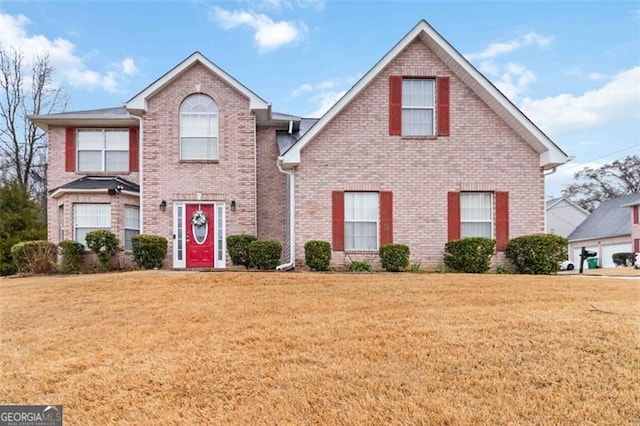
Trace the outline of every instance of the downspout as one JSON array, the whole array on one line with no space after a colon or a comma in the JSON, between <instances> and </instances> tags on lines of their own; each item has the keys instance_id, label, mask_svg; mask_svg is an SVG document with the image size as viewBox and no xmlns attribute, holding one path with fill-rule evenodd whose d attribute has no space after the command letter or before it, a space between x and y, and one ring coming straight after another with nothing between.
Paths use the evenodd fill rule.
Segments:
<instances>
[{"instance_id":1,"label":"downspout","mask_svg":"<svg viewBox=\"0 0 640 426\"><path fill-rule=\"evenodd\" d=\"M290 258L289 262L280 265L276 267L276 271L285 271L293 269L295 266L295 173L291 170L286 170L282 168L281 160L277 160L277 165L280 172L289 176L289 221L290 231L289 229Z\"/></svg>"},{"instance_id":2,"label":"downspout","mask_svg":"<svg viewBox=\"0 0 640 426\"><path fill-rule=\"evenodd\" d=\"M257 130L258 132L257 125L256 114L257 113L253 112L253 119L254 123L253 127L254 131L254 185L254 235L259 238L258 231L258 181L258 173L257 169L258 165L257 152Z\"/></svg>"},{"instance_id":3,"label":"downspout","mask_svg":"<svg viewBox=\"0 0 640 426\"><path fill-rule=\"evenodd\" d=\"M139 196L139 233L142 234L144 233L143 224L143 217L144 213L143 204L143 160L142 162L143 154L143 121L141 115L140 117L129 113L129 116L138 120L139 122L139 130L138 135L139 139L138 156L138 160L139 164L138 168L139 172L139 187L140 191Z\"/></svg>"}]
</instances>

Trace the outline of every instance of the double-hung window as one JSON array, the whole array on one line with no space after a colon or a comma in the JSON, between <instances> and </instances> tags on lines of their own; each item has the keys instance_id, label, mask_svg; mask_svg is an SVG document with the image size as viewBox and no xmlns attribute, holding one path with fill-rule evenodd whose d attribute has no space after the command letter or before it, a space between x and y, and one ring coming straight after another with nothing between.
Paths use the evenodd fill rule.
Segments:
<instances>
[{"instance_id":1,"label":"double-hung window","mask_svg":"<svg viewBox=\"0 0 640 426\"><path fill-rule=\"evenodd\" d=\"M345 192L344 197L345 232L344 234L345 250L378 250L379 198L378 192Z\"/></svg>"},{"instance_id":2,"label":"double-hung window","mask_svg":"<svg viewBox=\"0 0 640 426\"><path fill-rule=\"evenodd\" d=\"M77 132L77 170L86 172L107 171L129 171L129 129L79 129Z\"/></svg>"},{"instance_id":3,"label":"double-hung window","mask_svg":"<svg viewBox=\"0 0 640 426\"><path fill-rule=\"evenodd\" d=\"M218 160L218 109L214 100L208 96L203 94L194 94L186 98L183 102L180 109L180 159L185 160Z\"/></svg>"},{"instance_id":4,"label":"double-hung window","mask_svg":"<svg viewBox=\"0 0 640 426\"><path fill-rule=\"evenodd\" d=\"M408 79L404 78L402 82L402 136L430 136L434 135L435 128L434 119L434 109L435 105L434 94L435 79Z\"/></svg>"},{"instance_id":5,"label":"double-hung window","mask_svg":"<svg viewBox=\"0 0 640 426\"><path fill-rule=\"evenodd\" d=\"M138 235L140 231L139 207L137 206L125 205L124 212L124 220L125 242L125 250L132 250L132 240L133 236Z\"/></svg>"},{"instance_id":6,"label":"double-hung window","mask_svg":"<svg viewBox=\"0 0 640 426\"><path fill-rule=\"evenodd\" d=\"M111 208L110 204L74 204L74 215L73 219L74 223L74 239L83 244L86 248L86 234L95 230L111 230Z\"/></svg>"},{"instance_id":7,"label":"double-hung window","mask_svg":"<svg viewBox=\"0 0 640 426\"><path fill-rule=\"evenodd\" d=\"M480 193L470 192L470 193L460 193L461 238L472 237L480 237L493 238L493 193Z\"/></svg>"}]
</instances>

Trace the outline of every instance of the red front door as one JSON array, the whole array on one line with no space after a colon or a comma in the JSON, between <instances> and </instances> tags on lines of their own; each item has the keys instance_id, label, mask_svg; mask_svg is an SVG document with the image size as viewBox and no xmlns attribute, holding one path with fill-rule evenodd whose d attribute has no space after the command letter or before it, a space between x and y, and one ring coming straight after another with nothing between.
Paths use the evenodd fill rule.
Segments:
<instances>
[{"instance_id":1,"label":"red front door","mask_svg":"<svg viewBox=\"0 0 640 426\"><path fill-rule=\"evenodd\" d=\"M186 227L185 231L186 247L186 267L214 267L214 228L215 230L214 205L187 204L186 207L186 216L185 221Z\"/></svg>"}]
</instances>

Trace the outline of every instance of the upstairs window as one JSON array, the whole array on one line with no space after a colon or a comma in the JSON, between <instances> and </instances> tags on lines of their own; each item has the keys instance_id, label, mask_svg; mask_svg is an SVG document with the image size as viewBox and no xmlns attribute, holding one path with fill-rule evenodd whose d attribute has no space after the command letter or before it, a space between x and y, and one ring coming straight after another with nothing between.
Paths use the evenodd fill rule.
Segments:
<instances>
[{"instance_id":1,"label":"upstairs window","mask_svg":"<svg viewBox=\"0 0 640 426\"><path fill-rule=\"evenodd\" d=\"M116 172L122 172L129 171L130 156L129 151L129 129L79 129L77 132L77 171L84 172L99 172L103 171Z\"/></svg>"},{"instance_id":2,"label":"upstairs window","mask_svg":"<svg viewBox=\"0 0 640 426\"><path fill-rule=\"evenodd\" d=\"M186 98L183 102L180 109L180 159L185 160L218 160L218 109L216 104L212 98L203 94L194 94Z\"/></svg>"},{"instance_id":3,"label":"upstairs window","mask_svg":"<svg viewBox=\"0 0 640 426\"><path fill-rule=\"evenodd\" d=\"M435 128L434 123L434 110L435 106L434 95L434 79L403 79L402 84L402 135L407 136L430 136L434 135Z\"/></svg>"}]
</instances>

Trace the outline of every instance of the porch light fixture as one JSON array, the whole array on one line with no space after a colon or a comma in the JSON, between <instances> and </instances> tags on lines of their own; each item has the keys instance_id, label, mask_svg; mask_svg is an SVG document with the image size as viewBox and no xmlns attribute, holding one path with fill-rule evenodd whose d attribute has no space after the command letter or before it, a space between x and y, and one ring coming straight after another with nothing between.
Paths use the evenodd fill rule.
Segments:
<instances>
[{"instance_id":1,"label":"porch light fixture","mask_svg":"<svg viewBox=\"0 0 640 426\"><path fill-rule=\"evenodd\" d=\"M166 209L167 204L165 200L163 199L159 205L160 212L161 211L165 211Z\"/></svg>"},{"instance_id":2,"label":"porch light fixture","mask_svg":"<svg viewBox=\"0 0 640 426\"><path fill-rule=\"evenodd\" d=\"M231 201L230 210L233 212L237 211L236 210L236 201L234 200Z\"/></svg>"}]
</instances>

